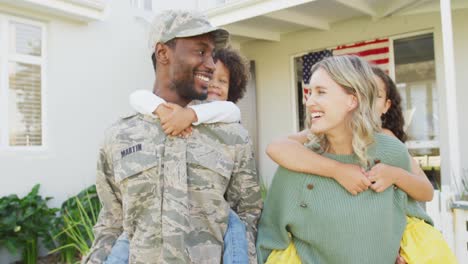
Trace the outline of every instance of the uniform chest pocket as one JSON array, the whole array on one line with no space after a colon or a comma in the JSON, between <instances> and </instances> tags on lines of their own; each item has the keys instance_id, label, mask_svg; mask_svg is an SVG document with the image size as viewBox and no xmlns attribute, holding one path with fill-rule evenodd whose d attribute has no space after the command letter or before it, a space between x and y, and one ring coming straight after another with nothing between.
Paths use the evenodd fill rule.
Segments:
<instances>
[{"instance_id":1,"label":"uniform chest pocket","mask_svg":"<svg viewBox=\"0 0 468 264\"><path fill-rule=\"evenodd\" d=\"M139 175L145 176L146 180L150 180L151 176L157 174L161 166L161 162L162 152L157 150L159 149L163 150L163 146L159 147L144 147L137 151L124 155L123 152L119 153L122 157L119 159L114 161L114 170L115 182L120 183L127 179L132 178ZM132 147L127 149L134 148Z\"/></svg>"},{"instance_id":2,"label":"uniform chest pocket","mask_svg":"<svg viewBox=\"0 0 468 264\"><path fill-rule=\"evenodd\" d=\"M191 194L193 201L224 201L224 195L229 184L234 167L234 161L225 149L216 149L210 146L201 144L197 144L195 145L188 145L187 158L188 183L188 187L192 190ZM202 202L198 203L194 202L191 206L192 209L203 215L214 213L209 210L215 207L208 206Z\"/></svg>"},{"instance_id":3,"label":"uniform chest pocket","mask_svg":"<svg viewBox=\"0 0 468 264\"><path fill-rule=\"evenodd\" d=\"M204 145L189 144L187 154L187 161L191 167L198 168L206 171L210 171L226 178L230 179L234 166L234 161L230 155L225 151L216 149L210 146Z\"/></svg>"},{"instance_id":4,"label":"uniform chest pocket","mask_svg":"<svg viewBox=\"0 0 468 264\"><path fill-rule=\"evenodd\" d=\"M133 152L129 151L123 154L119 152L118 160L114 160L114 174L115 180L120 189L122 196L122 207L124 219L124 226L130 227L133 230L140 225L141 219L147 219L146 215L152 211L147 208L154 210L158 203L154 202L160 198L160 188L161 154L163 147L159 147L151 145L145 146L144 144L141 149Z\"/></svg>"}]
</instances>

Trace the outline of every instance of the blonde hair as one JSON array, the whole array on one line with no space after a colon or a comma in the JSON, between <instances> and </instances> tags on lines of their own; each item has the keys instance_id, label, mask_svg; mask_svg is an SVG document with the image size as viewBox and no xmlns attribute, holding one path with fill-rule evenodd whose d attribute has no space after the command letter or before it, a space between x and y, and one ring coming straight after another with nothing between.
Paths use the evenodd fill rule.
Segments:
<instances>
[{"instance_id":1,"label":"blonde hair","mask_svg":"<svg viewBox=\"0 0 468 264\"><path fill-rule=\"evenodd\" d=\"M357 108L353 112L349 124L352 131L352 147L362 166L367 166L368 159L367 152L368 146L374 142L374 133L380 131L381 123L380 119L377 113L375 104L378 92L372 69L370 65L365 61L357 56L350 55L328 57L314 65L311 70L312 74L319 69L323 69L331 78L334 81L342 87L346 93L353 95L357 98L358 104ZM321 134L311 134L310 139L312 144L318 143L322 151L327 150L330 146L326 136Z\"/></svg>"}]
</instances>

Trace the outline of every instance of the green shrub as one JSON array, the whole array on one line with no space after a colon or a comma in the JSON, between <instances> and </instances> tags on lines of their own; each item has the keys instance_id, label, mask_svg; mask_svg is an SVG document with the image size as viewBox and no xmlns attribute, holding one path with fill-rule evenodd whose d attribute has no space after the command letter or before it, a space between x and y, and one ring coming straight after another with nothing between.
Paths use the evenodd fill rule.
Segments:
<instances>
[{"instance_id":1,"label":"green shrub","mask_svg":"<svg viewBox=\"0 0 468 264\"><path fill-rule=\"evenodd\" d=\"M29 264L33 264L37 262L38 252L38 240L41 238L46 240L49 235L49 230L52 222L58 209L48 207L47 202L53 198L49 197L44 198L38 194L40 185L36 184L29 194L20 199L17 195L11 195L0 198L0 246L5 246L12 254L17 254L19 249L22 254L23 263Z\"/></svg>"},{"instance_id":2,"label":"green shrub","mask_svg":"<svg viewBox=\"0 0 468 264\"><path fill-rule=\"evenodd\" d=\"M55 249L50 252L52 253L59 252L61 256L61 260L66 263L73 263L79 261L83 255L87 254L94 239L93 228L97 220L98 214L101 208L101 205L97 195L95 185L94 185L82 191L77 195L66 200L62 205L60 211L60 216L54 220L53 227L51 233L51 239L46 241L48 245L55 245Z\"/></svg>"}]
</instances>

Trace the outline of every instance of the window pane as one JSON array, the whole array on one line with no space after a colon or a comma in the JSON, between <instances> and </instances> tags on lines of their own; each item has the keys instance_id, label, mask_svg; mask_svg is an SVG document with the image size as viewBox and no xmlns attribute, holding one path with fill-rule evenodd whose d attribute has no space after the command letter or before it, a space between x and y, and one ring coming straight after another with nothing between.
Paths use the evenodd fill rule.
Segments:
<instances>
[{"instance_id":1,"label":"window pane","mask_svg":"<svg viewBox=\"0 0 468 264\"><path fill-rule=\"evenodd\" d=\"M151 11L152 9L152 0L145 0L144 3L144 10Z\"/></svg>"},{"instance_id":2,"label":"window pane","mask_svg":"<svg viewBox=\"0 0 468 264\"><path fill-rule=\"evenodd\" d=\"M405 115L406 131L408 138L407 143L410 149L411 154L415 157L436 186L440 183L439 125L439 105L437 93L438 89L436 80L433 38L432 33L419 36L395 40L394 45L395 69L395 77L398 89L402 98L402 107Z\"/></svg>"},{"instance_id":3,"label":"window pane","mask_svg":"<svg viewBox=\"0 0 468 264\"><path fill-rule=\"evenodd\" d=\"M17 22L10 22L10 50L17 53L27 55L41 56L41 28L36 26L26 24Z\"/></svg>"},{"instance_id":4,"label":"window pane","mask_svg":"<svg viewBox=\"0 0 468 264\"><path fill-rule=\"evenodd\" d=\"M42 126L41 103L41 66L13 62L9 64L9 146L42 146Z\"/></svg>"}]
</instances>

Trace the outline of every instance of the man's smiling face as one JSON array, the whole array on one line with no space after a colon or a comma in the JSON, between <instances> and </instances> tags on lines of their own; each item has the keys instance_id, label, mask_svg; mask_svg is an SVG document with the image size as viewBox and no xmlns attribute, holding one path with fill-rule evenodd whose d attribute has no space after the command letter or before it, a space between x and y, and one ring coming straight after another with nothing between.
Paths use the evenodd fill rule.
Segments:
<instances>
[{"instance_id":1,"label":"man's smiling face","mask_svg":"<svg viewBox=\"0 0 468 264\"><path fill-rule=\"evenodd\" d=\"M214 47L214 43L212 35L208 34L186 38L180 38L176 39L175 47L172 51L172 57L170 69L171 79L171 89L176 90L179 95L183 98L191 100L205 100L207 97L207 90L208 84L212 77L215 67L213 59Z\"/></svg>"}]
</instances>

